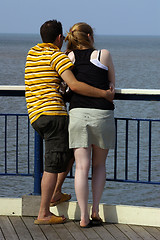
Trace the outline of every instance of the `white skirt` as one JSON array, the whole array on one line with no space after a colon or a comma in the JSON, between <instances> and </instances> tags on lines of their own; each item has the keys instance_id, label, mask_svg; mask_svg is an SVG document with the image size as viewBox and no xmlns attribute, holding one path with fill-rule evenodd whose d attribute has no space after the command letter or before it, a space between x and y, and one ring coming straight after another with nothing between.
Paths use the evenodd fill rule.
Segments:
<instances>
[{"instance_id":1,"label":"white skirt","mask_svg":"<svg viewBox=\"0 0 160 240\"><path fill-rule=\"evenodd\" d=\"M86 148L93 144L103 149L113 149L115 145L115 128L114 111L112 110L102 110L98 109L82 108L75 108L69 111L69 148L78 148L82 147Z\"/></svg>"}]
</instances>

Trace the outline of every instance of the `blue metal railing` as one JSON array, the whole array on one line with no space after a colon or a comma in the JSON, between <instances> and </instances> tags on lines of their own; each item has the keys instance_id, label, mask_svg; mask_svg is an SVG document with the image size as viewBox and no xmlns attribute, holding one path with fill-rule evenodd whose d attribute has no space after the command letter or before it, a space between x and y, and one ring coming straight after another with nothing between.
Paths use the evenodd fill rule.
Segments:
<instances>
[{"instance_id":1,"label":"blue metal railing","mask_svg":"<svg viewBox=\"0 0 160 240\"><path fill-rule=\"evenodd\" d=\"M141 183L156 184L160 184L160 181L156 181L152 180L151 176L152 170L152 144L152 123L160 123L160 119L143 119L125 118L115 118L116 132L116 143L114 157L114 178L112 179L107 179L105 180L112 181L124 182L137 183ZM145 171L149 173L146 180L141 180L140 177L140 124L144 122L148 123L148 156L148 160L145 162L148 162L148 172L147 170ZM118 121L123 121L126 123L125 126L125 153L124 158L125 162L124 171L124 179L121 179L117 177L117 171L118 173L117 164L118 159L117 154L117 148L118 150L117 143L118 142L117 135L118 131L117 126ZM129 152L128 154L129 148L129 123L131 122L136 122L137 128L137 138L135 142L136 146L135 151L136 159L137 159L135 163L136 169L135 176L135 180L132 180L128 178L129 169L128 163L129 165L129 156L128 158ZM157 151L157 157L158 159L158 154L160 155L158 152L158 148Z\"/></svg>"},{"instance_id":2,"label":"blue metal railing","mask_svg":"<svg viewBox=\"0 0 160 240\"><path fill-rule=\"evenodd\" d=\"M1 148L2 148L4 142L4 149L1 149L1 155L3 157L4 154L4 166L1 162L1 170L3 167L4 171L5 172L0 172L0 175L12 175L29 176L33 176L33 173L30 172L30 124L28 116L28 114L4 114L0 113L1 136L0 141L1 139ZM19 141L21 140L19 136L19 126L20 128L19 119L23 117L25 117L26 121L25 128L27 132L26 139L26 148L27 162L25 170L27 170L24 172L19 172ZM9 151L13 153L14 151L15 164L14 169L15 167L15 173L9 171L8 162L7 152ZM15 141L13 142L12 143L12 148L10 145L10 150L8 144L9 141ZM13 133L11 133L11 129L15 128ZM23 127L21 123L21 130L22 132L24 125ZM14 127L13 124L11 127L11 122L14 123ZM13 135L9 137L9 134ZM7 128L10 126L10 129ZM23 137L22 135L21 133L21 137Z\"/></svg>"},{"instance_id":3,"label":"blue metal railing","mask_svg":"<svg viewBox=\"0 0 160 240\"><path fill-rule=\"evenodd\" d=\"M157 124L160 123L160 119L143 119L121 118L115 118L116 132L116 142L113 160L114 161L112 174L111 172L106 180L111 181L134 183L160 184L160 180L153 180L152 177L153 173L152 166L152 140L153 142L152 126L153 122ZM1 159L5 158L4 159L4 163L0 164L0 175L32 176L34 177L34 194L40 194L40 188L41 178L43 170L43 142L39 135L30 127L29 119L27 114L6 114L0 113L0 123L1 127L0 129L2 133L0 139L0 144L3 148L1 152L2 156ZM141 177L140 167L141 165L141 160L140 155L141 153L140 148L142 144L140 143L141 139L141 126L144 122L148 124L148 139L147 148L148 154L147 167L144 171L147 175ZM134 165L134 174L132 173L133 176L129 177L130 171L129 167L130 161L129 155L130 145L129 136L130 124L135 122L137 130L134 146L136 146L135 152L136 158ZM158 93L149 95L144 93L139 95L134 93L122 93L118 89L116 93L115 99L142 100L153 100L160 101L160 94ZM0 96L24 96L24 89L18 90L13 90L9 89L5 90L0 90ZM119 138L119 132L118 123L122 121L126 124L123 130L123 134L121 133L121 135ZM25 158L20 168L20 162L23 155L24 158L24 154L20 151L23 151L25 145ZM119 142L123 142L118 139L123 137L122 136L123 135L124 139L124 145L119 147ZM68 177L73 178L73 171L72 169ZM124 162L124 167L119 167L119 162ZM123 156L121 152L122 147L125 150ZM11 146L9 147L9 142L12 142ZM22 118L26 120L21 121ZM15 120L11 120L12 117ZM12 164L8 164L9 161ZM26 130L24 134L24 129ZM121 176L118 174L121 173ZM13 124L13 126L9 125ZM157 153L158 155L158 148ZM145 152L146 155L146 149Z\"/></svg>"}]
</instances>

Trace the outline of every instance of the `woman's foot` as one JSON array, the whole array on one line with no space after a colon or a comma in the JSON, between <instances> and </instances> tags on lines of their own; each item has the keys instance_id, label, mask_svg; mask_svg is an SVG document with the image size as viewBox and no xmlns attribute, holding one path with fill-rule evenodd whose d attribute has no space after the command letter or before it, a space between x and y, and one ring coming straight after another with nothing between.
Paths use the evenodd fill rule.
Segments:
<instances>
[{"instance_id":1,"label":"woman's foot","mask_svg":"<svg viewBox=\"0 0 160 240\"><path fill-rule=\"evenodd\" d=\"M92 227L92 221L90 219L88 223L87 223L84 221L80 221L80 227L83 228L88 228Z\"/></svg>"}]
</instances>

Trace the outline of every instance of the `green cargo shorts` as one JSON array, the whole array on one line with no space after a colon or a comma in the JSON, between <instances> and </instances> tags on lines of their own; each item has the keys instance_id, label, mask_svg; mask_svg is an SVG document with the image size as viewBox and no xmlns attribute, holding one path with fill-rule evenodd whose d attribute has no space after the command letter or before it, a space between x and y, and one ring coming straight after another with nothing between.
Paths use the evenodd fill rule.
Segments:
<instances>
[{"instance_id":1,"label":"green cargo shorts","mask_svg":"<svg viewBox=\"0 0 160 240\"><path fill-rule=\"evenodd\" d=\"M54 173L58 173L66 171L66 169L70 160L73 156L73 150L69 150L68 129L68 120L69 122L68 116L52 116L42 115L32 124L33 128L37 131L44 140L45 142L45 165L44 170L47 172Z\"/></svg>"}]
</instances>

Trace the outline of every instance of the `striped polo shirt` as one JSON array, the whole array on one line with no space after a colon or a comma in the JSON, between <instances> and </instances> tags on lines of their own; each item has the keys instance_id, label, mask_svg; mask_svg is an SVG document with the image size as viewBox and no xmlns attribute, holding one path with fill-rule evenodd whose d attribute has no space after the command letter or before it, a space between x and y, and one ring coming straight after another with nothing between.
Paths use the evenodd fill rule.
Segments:
<instances>
[{"instance_id":1,"label":"striped polo shirt","mask_svg":"<svg viewBox=\"0 0 160 240\"><path fill-rule=\"evenodd\" d=\"M67 115L66 107L60 92L59 91L61 80L61 74L66 70L73 66L73 64L67 56L56 46L50 43L42 43L37 45L30 49L27 56L25 68L25 93L27 105L28 112L31 124L36 120L42 115Z\"/></svg>"}]
</instances>

